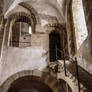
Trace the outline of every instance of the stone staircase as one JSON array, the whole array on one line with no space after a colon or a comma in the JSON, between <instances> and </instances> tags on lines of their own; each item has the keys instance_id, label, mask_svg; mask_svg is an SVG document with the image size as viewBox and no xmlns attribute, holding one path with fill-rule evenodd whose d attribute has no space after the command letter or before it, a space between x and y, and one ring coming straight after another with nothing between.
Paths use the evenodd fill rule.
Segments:
<instances>
[{"instance_id":1,"label":"stone staircase","mask_svg":"<svg viewBox=\"0 0 92 92\"><path fill-rule=\"evenodd\" d=\"M83 67L78 66L79 78L80 83L84 85L83 86L86 88L85 92L92 92L92 75L90 74L82 68ZM77 80L76 73L76 67L75 63L72 63L67 66L67 70L74 76L75 76Z\"/></svg>"},{"instance_id":2,"label":"stone staircase","mask_svg":"<svg viewBox=\"0 0 92 92\"><path fill-rule=\"evenodd\" d=\"M49 85L51 89L52 88L54 91L55 92L62 92L60 91L65 92L67 92L66 86L66 82L65 81L61 79L57 79L57 76L56 71L55 73L52 69L51 71L48 67L49 71L48 69L47 72L43 72L42 75L42 76L41 80L45 82L44 83ZM67 84L68 88L68 92L72 92L69 86Z\"/></svg>"}]
</instances>

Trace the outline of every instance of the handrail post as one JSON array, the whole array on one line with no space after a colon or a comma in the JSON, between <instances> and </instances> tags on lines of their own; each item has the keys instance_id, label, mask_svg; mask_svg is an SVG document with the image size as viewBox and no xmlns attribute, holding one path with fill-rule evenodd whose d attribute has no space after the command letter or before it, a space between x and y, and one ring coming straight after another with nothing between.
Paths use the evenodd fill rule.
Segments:
<instances>
[{"instance_id":1,"label":"handrail post","mask_svg":"<svg viewBox=\"0 0 92 92\"><path fill-rule=\"evenodd\" d=\"M56 70L54 71L58 72L58 60L57 49L57 44L56 47Z\"/></svg>"},{"instance_id":2,"label":"handrail post","mask_svg":"<svg viewBox=\"0 0 92 92\"><path fill-rule=\"evenodd\" d=\"M76 57L75 58L76 69L76 73L78 84L78 88L79 92L80 92L80 85L79 78L78 67L78 62Z\"/></svg>"},{"instance_id":3,"label":"handrail post","mask_svg":"<svg viewBox=\"0 0 92 92\"><path fill-rule=\"evenodd\" d=\"M66 63L65 58L65 54L63 53L64 65L65 76L67 76L66 71Z\"/></svg>"}]
</instances>

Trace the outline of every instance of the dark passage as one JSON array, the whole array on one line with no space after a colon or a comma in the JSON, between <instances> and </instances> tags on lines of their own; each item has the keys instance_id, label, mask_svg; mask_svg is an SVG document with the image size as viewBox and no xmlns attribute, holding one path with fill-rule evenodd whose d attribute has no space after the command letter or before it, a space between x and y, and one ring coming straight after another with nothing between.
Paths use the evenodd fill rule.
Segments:
<instances>
[{"instance_id":1,"label":"dark passage","mask_svg":"<svg viewBox=\"0 0 92 92\"><path fill-rule=\"evenodd\" d=\"M9 90L7 91L10 92L53 92L48 86L43 83L39 81L28 79L30 78L26 78L24 79L20 79L11 84L11 86Z\"/></svg>"},{"instance_id":2,"label":"dark passage","mask_svg":"<svg viewBox=\"0 0 92 92\"><path fill-rule=\"evenodd\" d=\"M49 45L50 49L49 47L50 53L50 61L55 61L57 59L61 59L61 54L58 50L58 49L61 50L61 44L60 37L59 33L58 33L54 31L50 33L49 38Z\"/></svg>"}]
</instances>

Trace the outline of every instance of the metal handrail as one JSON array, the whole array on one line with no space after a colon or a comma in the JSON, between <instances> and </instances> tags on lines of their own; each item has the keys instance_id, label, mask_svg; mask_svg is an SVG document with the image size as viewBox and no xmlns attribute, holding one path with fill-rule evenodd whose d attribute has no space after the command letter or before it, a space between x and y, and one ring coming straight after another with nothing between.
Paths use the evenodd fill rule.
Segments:
<instances>
[{"instance_id":1,"label":"metal handrail","mask_svg":"<svg viewBox=\"0 0 92 92\"><path fill-rule=\"evenodd\" d=\"M65 59L67 56L69 58L71 62L75 62L76 61L64 52L65 51L59 50L57 47L57 49L60 53L64 55Z\"/></svg>"},{"instance_id":2,"label":"metal handrail","mask_svg":"<svg viewBox=\"0 0 92 92\"><path fill-rule=\"evenodd\" d=\"M66 58L67 56L70 60L71 58L70 62L73 61L71 62L76 64L76 75L78 84L78 88L79 92L80 92L80 82L79 77L78 66L78 62L76 57L75 56L75 60L66 54L64 51L60 50L56 47L56 54L58 50L62 55L63 53L64 65L65 76L67 76L66 65ZM59 57L57 55L56 55L56 57ZM58 64L58 63L57 62L57 64ZM57 58L56 58L56 59L57 59Z\"/></svg>"}]
</instances>

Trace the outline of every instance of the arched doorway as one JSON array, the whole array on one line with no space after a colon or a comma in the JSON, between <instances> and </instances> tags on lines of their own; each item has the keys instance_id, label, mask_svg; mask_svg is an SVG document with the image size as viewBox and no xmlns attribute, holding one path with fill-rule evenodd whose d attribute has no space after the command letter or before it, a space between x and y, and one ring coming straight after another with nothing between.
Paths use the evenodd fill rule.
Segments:
<instances>
[{"instance_id":1,"label":"arched doorway","mask_svg":"<svg viewBox=\"0 0 92 92\"><path fill-rule=\"evenodd\" d=\"M49 38L49 43L50 57L50 61L56 61L57 59L61 59L61 53L58 51L61 50L61 38L58 32L54 31L50 33Z\"/></svg>"},{"instance_id":2,"label":"arched doorway","mask_svg":"<svg viewBox=\"0 0 92 92\"><path fill-rule=\"evenodd\" d=\"M78 92L74 89L78 86L74 86L76 85L72 84L74 82L71 82L71 80L67 82L67 78L66 80L67 77L69 79L67 76L66 78L65 79L64 74L63 72L62 75L60 73L61 77L60 75L58 79L52 76L52 73L51 75L50 71L46 73L47 72L43 72L36 70L34 70L30 71L32 70L28 70L26 71L22 71L15 74L8 78L3 84L1 89L2 91L0 92ZM39 75L40 74L42 75Z\"/></svg>"},{"instance_id":3,"label":"arched doorway","mask_svg":"<svg viewBox=\"0 0 92 92\"><path fill-rule=\"evenodd\" d=\"M13 82L8 90L8 92L53 92L51 88L42 82L38 80L34 80L32 77L28 76L24 77L18 79Z\"/></svg>"}]
</instances>

